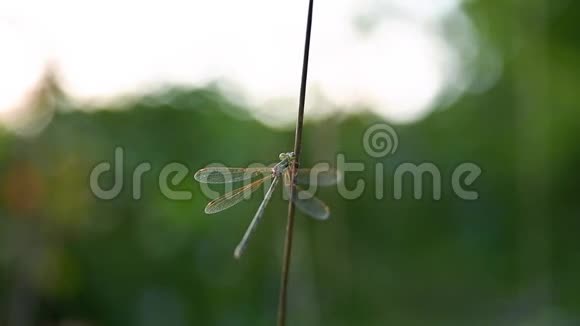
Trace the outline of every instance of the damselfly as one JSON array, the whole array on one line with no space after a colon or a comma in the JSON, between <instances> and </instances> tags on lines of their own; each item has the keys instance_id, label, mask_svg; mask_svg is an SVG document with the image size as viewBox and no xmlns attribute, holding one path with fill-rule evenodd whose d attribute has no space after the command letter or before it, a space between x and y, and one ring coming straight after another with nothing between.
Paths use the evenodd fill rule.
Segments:
<instances>
[{"instance_id":1,"label":"damselfly","mask_svg":"<svg viewBox=\"0 0 580 326\"><path fill-rule=\"evenodd\" d=\"M280 162L272 167L240 168L218 167L208 167L195 172L194 179L201 183L221 184L252 180L257 177L258 179L225 194L208 203L205 209L205 213L210 214L217 213L231 207L240 202L251 193L261 188L264 183L271 180L271 183L254 217L246 231L241 241L234 251L234 257L239 258L243 253L250 237L254 232L264 213L266 207L278 182L282 178L285 192L289 196L291 189L290 165L294 163L295 157L293 152L279 154ZM326 220L329 216L329 208L321 201L308 192L297 186L293 202L300 211L318 220ZM320 186L333 185L338 181L338 172L333 169L296 169L296 184L303 184L315 183Z\"/></svg>"}]
</instances>

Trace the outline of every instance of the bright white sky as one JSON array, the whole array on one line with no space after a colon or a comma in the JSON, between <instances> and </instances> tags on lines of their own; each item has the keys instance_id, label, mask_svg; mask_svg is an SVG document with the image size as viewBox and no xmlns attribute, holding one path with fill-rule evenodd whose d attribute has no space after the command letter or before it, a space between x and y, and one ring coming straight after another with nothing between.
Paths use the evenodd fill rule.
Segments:
<instances>
[{"instance_id":1,"label":"bright white sky","mask_svg":"<svg viewBox=\"0 0 580 326\"><path fill-rule=\"evenodd\" d=\"M58 69L66 91L80 99L110 98L118 95L136 93L168 82L200 86L217 79L227 81L238 89L259 116L265 116L265 122L284 123L294 118L300 79L307 1L253 0L238 1L230 0L197 1L163 0L135 1L8 0L0 2L0 116L15 111L27 92L34 86L47 63L54 63ZM323 97L330 103L306 106L310 115L324 115L362 105L370 107L385 118L397 122L411 122L424 116L433 106L435 100L457 80L461 53L438 32L443 18L455 15L464 17L459 8L459 0L316 0L315 6L309 79L309 95ZM374 22L366 32L356 27L362 16Z\"/></svg>"}]
</instances>

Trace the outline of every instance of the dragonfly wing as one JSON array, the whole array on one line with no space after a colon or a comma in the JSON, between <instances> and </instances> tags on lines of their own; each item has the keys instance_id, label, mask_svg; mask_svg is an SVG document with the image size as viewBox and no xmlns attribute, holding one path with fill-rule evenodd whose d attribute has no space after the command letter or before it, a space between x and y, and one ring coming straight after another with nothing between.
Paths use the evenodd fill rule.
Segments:
<instances>
[{"instance_id":1,"label":"dragonfly wing","mask_svg":"<svg viewBox=\"0 0 580 326\"><path fill-rule=\"evenodd\" d=\"M264 178L257 180L245 186L239 188L223 195L208 203L205 209L205 213L209 214L213 214L224 210L233 206L238 203L242 201L248 193L251 193L259 189L262 184L272 176L269 176Z\"/></svg>"},{"instance_id":2,"label":"dragonfly wing","mask_svg":"<svg viewBox=\"0 0 580 326\"><path fill-rule=\"evenodd\" d=\"M327 205L323 202L308 192L296 186L296 193L293 201L296 207L305 214L310 216L318 220L326 220L330 215L330 211ZM289 173L285 173L284 186L285 191L289 196L291 189L290 185L291 185Z\"/></svg>"},{"instance_id":3,"label":"dragonfly wing","mask_svg":"<svg viewBox=\"0 0 580 326\"><path fill-rule=\"evenodd\" d=\"M314 184L320 186L331 186L337 184L340 179L341 179L341 175L338 170L334 169L315 168L311 169L298 169L296 177L296 183L302 185Z\"/></svg>"},{"instance_id":4,"label":"dragonfly wing","mask_svg":"<svg viewBox=\"0 0 580 326\"><path fill-rule=\"evenodd\" d=\"M257 176L270 174L272 172L271 168L263 167L265 168L240 168L218 167L208 167L195 172L194 179L202 183L216 184L231 183L251 179Z\"/></svg>"},{"instance_id":5,"label":"dragonfly wing","mask_svg":"<svg viewBox=\"0 0 580 326\"><path fill-rule=\"evenodd\" d=\"M330 214L330 211L327 205L322 201L303 190L297 187L297 198L294 198L294 204L304 213L316 219L321 220L327 220ZM302 194L306 198L300 198Z\"/></svg>"}]
</instances>

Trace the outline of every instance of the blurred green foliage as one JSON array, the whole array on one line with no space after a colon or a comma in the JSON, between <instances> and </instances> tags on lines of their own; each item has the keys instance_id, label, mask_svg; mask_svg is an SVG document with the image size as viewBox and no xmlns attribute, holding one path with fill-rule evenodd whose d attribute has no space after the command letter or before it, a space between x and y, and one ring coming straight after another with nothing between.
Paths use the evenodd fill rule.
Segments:
<instances>
[{"instance_id":1,"label":"blurred green foliage","mask_svg":"<svg viewBox=\"0 0 580 326\"><path fill-rule=\"evenodd\" d=\"M303 166L334 159L341 152L350 161L365 162L366 170L345 175L349 188L360 178L368 185L361 199L344 200L335 189L324 189L317 195L331 206L331 219L321 223L298 216L290 289L289 325L579 325L580 319L579 182L580 149L576 140L579 126L580 44L576 26L580 4L566 0L546 8L537 6L545 2L478 2L468 2L467 9L482 33L503 54L504 68L501 79L484 94L466 94L447 110L438 110L416 124L396 127L400 142L397 153L378 160L365 154L361 139L365 129L381 119L373 115L341 116L305 125ZM0 135L0 325L269 325L275 321L286 204L277 195L242 260L236 262L231 255L258 204L257 197L215 216L203 215L206 200L191 176L198 169L215 161L230 166L275 162L279 152L291 150L294 130L273 130L252 119L243 107L232 103L211 88L190 90L176 87L104 107L77 107L59 92L54 120L35 138L19 138L7 132ZM413 199L410 180L405 179L403 200L393 200L392 171L403 162L421 163L434 162L442 172L443 199L434 201L428 191L422 200ZM125 149L123 189L118 197L108 201L95 198L89 186L89 173L101 161L113 162L117 145ZM473 186L480 194L476 201L463 201L453 194L450 182L452 170L464 161L475 162L484 172ZM192 200L170 201L160 191L157 178L162 168L169 162L180 162L191 170L187 179L172 188L192 191ZM132 199L132 173L140 162L150 162L153 170L144 175L142 199ZM374 199L374 164L385 164L384 200ZM114 181L110 173L101 179L103 189ZM512 20L509 12L518 12L519 20Z\"/></svg>"}]
</instances>

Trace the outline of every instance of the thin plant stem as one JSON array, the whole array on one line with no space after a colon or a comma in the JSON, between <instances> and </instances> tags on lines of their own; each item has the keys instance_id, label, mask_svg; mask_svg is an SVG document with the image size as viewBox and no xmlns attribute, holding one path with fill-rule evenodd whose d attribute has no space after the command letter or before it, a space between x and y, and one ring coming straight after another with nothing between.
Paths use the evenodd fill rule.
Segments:
<instances>
[{"instance_id":1,"label":"thin plant stem","mask_svg":"<svg viewBox=\"0 0 580 326\"><path fill-rule=\"evenodd\" d=\"M290 268L292 249L295 208L293 199L296 195L295 186L295 181L296 171L300 164L300 157L302 146L302 137L304 110L305 102L307 78L311 32L312 22L313 0L309 0L309 5L305 40L302 75L298 111L298 115L295 132L295 140L294 147L295 159L291 169L291 189L289 201L288 212L285 241L281 275L281 281L278 314L278 326L284 326L286 322L286 316L288 289L289 272Z\"/></svg>"}]
</instances>

